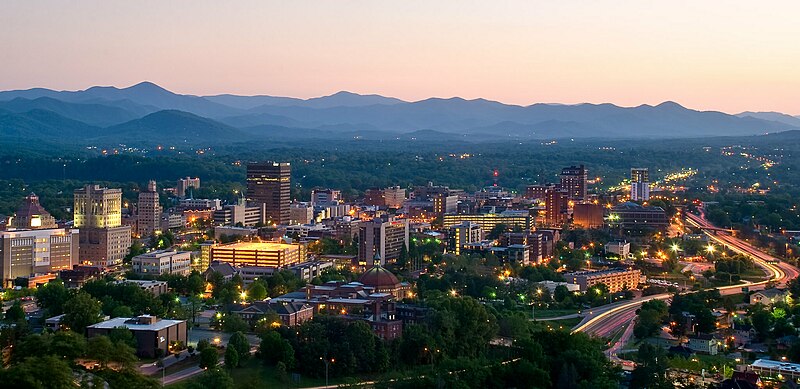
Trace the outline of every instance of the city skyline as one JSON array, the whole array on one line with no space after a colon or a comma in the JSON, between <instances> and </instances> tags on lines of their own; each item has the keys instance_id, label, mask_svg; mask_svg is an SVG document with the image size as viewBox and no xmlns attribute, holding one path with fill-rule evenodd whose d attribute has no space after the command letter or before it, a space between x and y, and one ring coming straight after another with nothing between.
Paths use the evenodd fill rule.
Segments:
<instances>
[{"instance_id":1,"label":"city skyline","mask_svg":"<svg viewBox=\"0 0 800 389\"><path fill-rule=\"evenodd\" d=\"M206 2L192 2L191 18L184 13L188 3L82 3L78 6L55 3L10 2L0 6L0 30L7 38L0 45L7 58L0 66L0 89L25 89L35 87L74 90L96 85L130 86L146 79L183 94L209 95L227 93L246 95L263 94L304 98L327 95L341 90L396 97L410 102L432 97L482 98L520 105L539 103L610 103L627 106L675 101L690 108L736 113L744 111L776 111L799 115L800 77L791 70L800 65L800 55L788 48L800 28L782 15L796 14L800 6L790 2L773 2L771 7L761 7L745 2L729 2L724 5L677 2L634 4L606 1L580 5L510 2L502 4L449 2L388 4L384 2L356 2L349 5L259 2L220 6Z\"/></svg>"}]
</instances>

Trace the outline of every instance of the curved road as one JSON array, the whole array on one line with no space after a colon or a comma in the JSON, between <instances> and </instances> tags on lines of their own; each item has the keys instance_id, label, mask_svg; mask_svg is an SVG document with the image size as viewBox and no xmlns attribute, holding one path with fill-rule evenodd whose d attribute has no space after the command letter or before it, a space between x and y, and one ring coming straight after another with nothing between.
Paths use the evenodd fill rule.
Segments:
<instances>
[{"instance_id":1,"label":"curved road","mask_svg":"<svg viewBox=\"0 0 800 389\"><path fill-rule=\"evenodd\" d=\"M719 231L712 233L706 229L706 233L713 242L722 245L735 252L751 257L756 265L760 267L771 277L767 280L753 283L745 281L739 284L721 287L717 288L722 295L736 294L741 292L741 288L746 286L751 290L759 290L764 288L768 282L774 281L781 286L785 286L788 281L798 276L800 272L797 268L757 249L745 242L725 232ZM657 299L666 300L670 298L672 294L659 294L645 297L596 309L586 316L583 321L573 328L573 332L584 332L593 336L607 337L622 328L629 325L636 317L636 311L644 302ZM687 225L702 228L714 228L711 224L701 216L686 213ZM609 356L615 359L615 352L630 334L626 329L622 339L609 349Z\"/></svg>"}]
</instances>

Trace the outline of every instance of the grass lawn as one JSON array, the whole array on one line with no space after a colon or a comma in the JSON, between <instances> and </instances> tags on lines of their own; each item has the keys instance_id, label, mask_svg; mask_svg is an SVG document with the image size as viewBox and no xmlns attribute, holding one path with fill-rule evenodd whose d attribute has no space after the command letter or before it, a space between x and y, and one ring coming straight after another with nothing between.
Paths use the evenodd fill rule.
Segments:
<instances>
[{"instance_id":1,"label":"grass lawn","mask_svg":"<svg viewBox=\"0 0 800 389\"><path fill-rule=\"evenodd\" d=\"M299 388L321 386L325 385L325 381L324 377L320 378L301 376L299 383L295 383L291 382L291 373L289 373L285 382L278 378L274 367L265 365L261 360L251 358L241 367L231 370L227 370L234 382L234 387L271 388ZM344 377L342 378L335 378L331 377L329 381L329 385L337 385L352 382L358 382L371 379L372 378L360 378L356 379ZM187 383L190 379L185 381L166 386L166 388L175 389L184 389Z\"/></svg>"},{"instance_id":2,"label":"grass lawn","mask_svg":"<svg viewBox=\"0 0 800 389\"><path fill-rule=\"evenodd\" d=\"M577 309L536 309L534 313L536 318L548 318L569 315L579 313Z\"/></svg>"},{"instance_id":3,"label":"grass lawn","mask_svg":"<svg viewBox=\"0 0 800 389\"><path fill-rule=\"evenodd\" d=\"M545 326L549 326L555 329L562 329L567 330L572 328L582 321L583 318L579 317L574 318L559 320L549 321L545 321L539 322Z\"/></svg>"}]
</instances>

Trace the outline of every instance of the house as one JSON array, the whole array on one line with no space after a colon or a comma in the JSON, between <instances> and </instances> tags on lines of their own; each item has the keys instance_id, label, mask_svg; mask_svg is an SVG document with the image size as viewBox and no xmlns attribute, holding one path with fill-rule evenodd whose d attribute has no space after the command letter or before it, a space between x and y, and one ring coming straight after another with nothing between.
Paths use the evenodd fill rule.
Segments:
<instances>
[{"instance_id":1,"label":"house","mask_svg":"<svg viewBox=\"0 0 800 389\"><path fill-rule=\"evenodd\" d=\"M693 336L690 336L687 345L689 348L696 352L711 355L715 355L718 353L719 341L710 334L697 334Z\"/></svg>"},{"instance_id":2,"label":"house","mask_svg":"<svg viewBox=\"0 0 800 389\"><path fill-rule=\"evenodd\" d=\"M210 280L210 275L216 272L220 273L225 281L229 281L238 273L238 269L229 263L217 261L212 261L209 266L203 273L204 278L208 281Z\"/></svg>"},{"instance_id":3,"label":"house","mask_svg":"<svg viewBox=\"0 0 800 389\"><path fill-rule=\"evenodd\" d=\"M300 302L280 301L257 301L250 304L234 304L229 307L230 312L239 316L248 321L253 321L261 319L270 313L275 313L280 319L281 325L293 327L313 318L314 312L314 308L309 304Z\"/></svg>"},{"instance_id":4,"label":"house","mask_svg":"<svg viewBox=\"0 0 800 389\"><path fill-rule=\"evenodd\" d=\"M755 292L750 296L750 304L755 304L760 303L766 306L770 306L778 302L786 302L786 298L790 295L788 291L774 288L761 291Z\"/></svg>"}]
</instances>

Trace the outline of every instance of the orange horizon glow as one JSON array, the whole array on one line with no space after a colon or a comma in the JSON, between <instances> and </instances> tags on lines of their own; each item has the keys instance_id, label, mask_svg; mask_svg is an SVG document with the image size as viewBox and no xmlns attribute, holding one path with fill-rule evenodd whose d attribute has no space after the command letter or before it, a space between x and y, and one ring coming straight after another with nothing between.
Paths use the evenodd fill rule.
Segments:
<instances>
[{"instance_id":1,"label":"orange horizon glow","mask_svg":"<svg viewBox=\"0 0 800 389\"><path fill-rule=\"evenodd\" d=\"M234 3L206 1L86 1L78 2L10 0L0 3L0 53L0 90L42 87L60 90L79 90L95 85L129 86L147 80L178 93L201 95L225 94L317 97L341 91L389 96L413 102L431 97L483 98L521 106L536 103L610 103L627 106L675 101L689 108L737 113L743 111L776 111L800 115L800 50L795 50L800 27L793 16L800 15L800 3L792 1L755 2L736 0L724 2L664 1L471 1L467 0L409 1L356 0L344 2L278 1L238 1Z\"/></svg>"}]
</instances>

